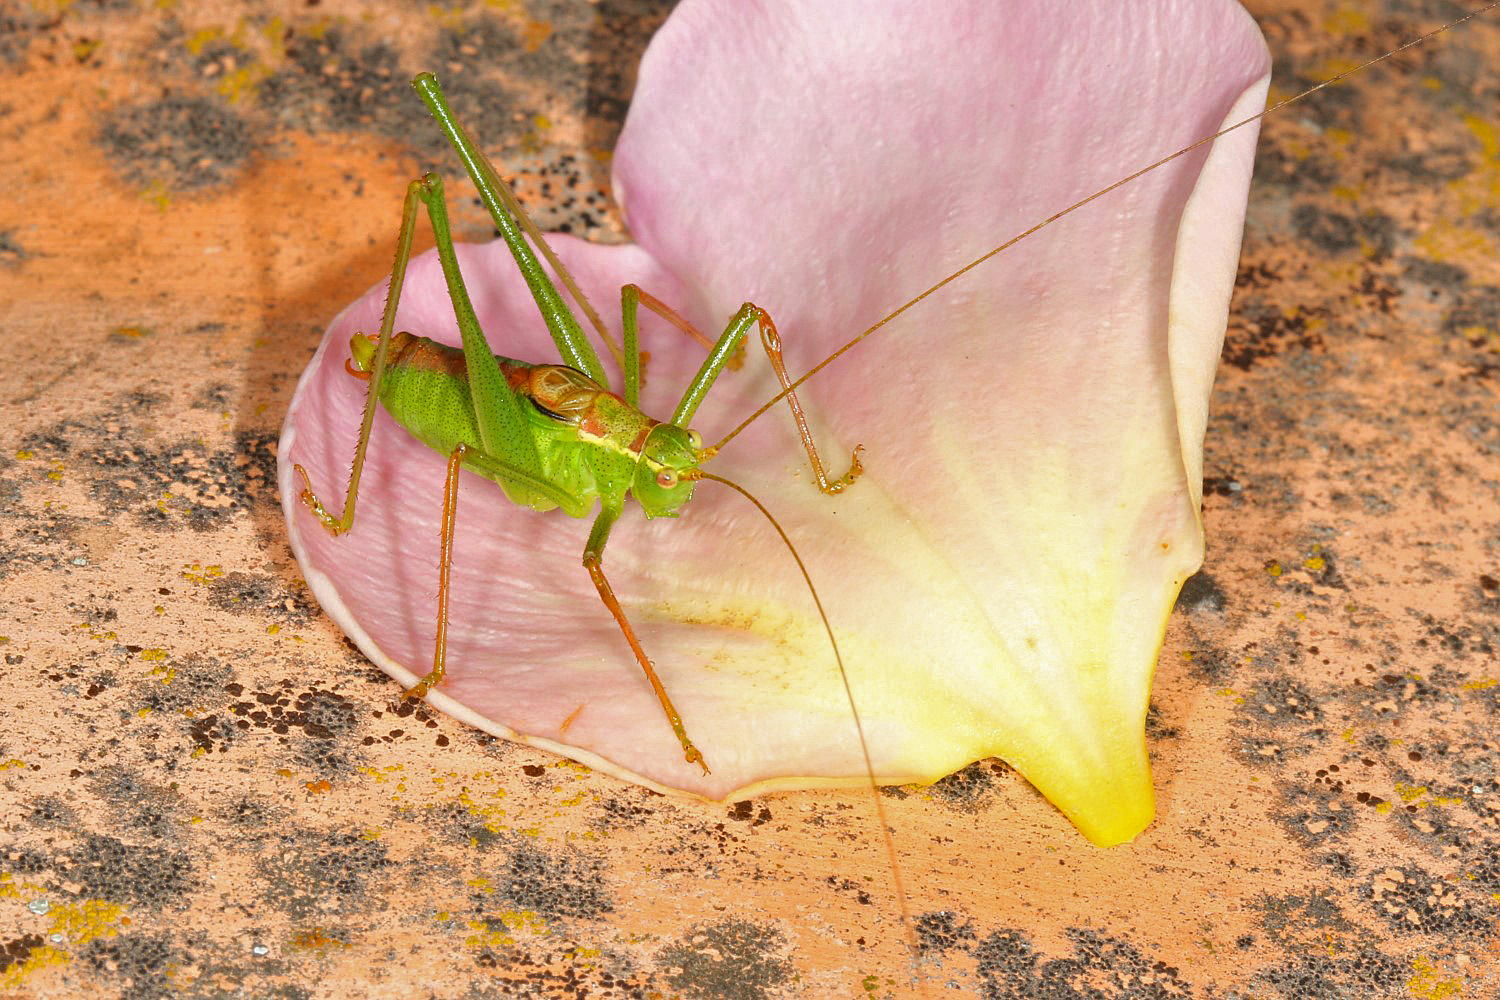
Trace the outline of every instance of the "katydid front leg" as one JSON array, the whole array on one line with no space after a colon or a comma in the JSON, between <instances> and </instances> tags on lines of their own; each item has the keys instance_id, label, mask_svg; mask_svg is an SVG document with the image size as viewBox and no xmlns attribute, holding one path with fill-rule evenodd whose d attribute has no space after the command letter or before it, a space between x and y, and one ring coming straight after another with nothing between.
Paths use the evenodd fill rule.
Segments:
<instances>
[{"instance_id":1,"label":"katydid front leg","mask_svg":"<svg viewBox=\"0 0 1500 1000\"><path fill-rule=\"evenodd\" d=\"M732 318L679 405L671 422L685 427L720 371L725 367L753 322L759 325L763 347L784 391L800 438L808 457L819 489L826 495L838 495L864 472L859 457L863 445L854 446L848 471L837 479L830 478L825 469L800 402L788 377L782 356L781 341L772 318L766 310L747 301ZM695 339L706 344L706 338L691 323L655 297L632 283L622 287L623 328L627 350L637 341L638 305L644 305L676 327ZM626 365L626 397L636 404L629 394L638 387L638 370ZM714 449L710 448L701 457L705 461L714 456Z\"/></svg>"},{"instance_id":2,"label":"katydid front leg","mask_svg":"<svg viewBox=\"0 0 1500 1000\"><path fill-rule=\"evenodd\" d=\"M680 715L673 704L618 601L603 571L603 552L611 529L622 510L602 505L587 541L582 560L603 602L615 619L654 692L674 733L680 741L687 762L699 764L706 776L710 771L701 753L688 737Z\"/></svg>"}]
</instances>

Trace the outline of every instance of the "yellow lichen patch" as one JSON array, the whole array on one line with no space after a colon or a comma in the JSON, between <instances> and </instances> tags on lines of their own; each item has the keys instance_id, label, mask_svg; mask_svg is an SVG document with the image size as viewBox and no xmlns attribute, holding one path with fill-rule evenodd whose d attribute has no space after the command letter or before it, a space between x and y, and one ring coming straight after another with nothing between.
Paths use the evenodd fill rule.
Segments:
<instances>
[{"instance_id":1,"label":"yellow lichen patch","mask_svg":"<svg viewBox=\"0 0 1500 1000\"><path fill-rule=\"evenodd\" d=\"M1460 689L1464 691L1477 691L1492 688L1500 684L1500 680L1492 678L1485 678L1464 683Z\"/></svg>"},{"instance_id":2,"label":"yellow lichen patch","mask_svg":"<svg viewBox=\"0 0 1500 1000\"><path fill-rule=\"evenodd\" d=\"M199 55L210 42L216 41L224 37L224 32L222 28L217 26L211 26L198 30L187 37L184 43L191 55Z\"/></svg>"},{"instance_id":3,"label":"yellow lichen patch","mask_svg":"<svg viewBox=\"0 0 1500 1000\"><path fill-rule=\"evenodd\" d=\"M204 565L195 562L185 566L181 573L182 577L192 582L200 584L207 584L211 581L224 576L224 571L221 565L216 564Z\"/></svg>"},{"instance_id":4,"label":"yellow lichen patch","mask_svg":"<svg viewBox=\"0 0 1500 1000\"><path fill-rule=\"evenodd\" d=\"M1408 990L1415 1000L1442 1000L1440 998L1459 997L1463 995L1462 980L1458 978L1448 979L1443 977L1434 964L1428 959L1420 957L1413 961L1413 974L1407 983Z\"/></svg>"},{"instance_id":5,"label":"yellow lichen patch","mask_svg":"<svg viewBox=\"0 0 1500 1000\"><path fill-rule=\"evenodd\" d=\"M509 825L501 821L507 816L507 811L496 803L477 799L471 794L469 789L466 787L460 790L458 801L469 813L479 819L484 827L492 833L498 833L507 830ZM500 795L495 798L503 798L503 788Z\"/></svg>"},{"instance_id":6,"label":"yellow lichen patch","mask_svg":"<svg viewBox=\"0 0 1500 1000\"><path fill-rule=\"evenodd\" d=\"M0 989L11 991L18 991L32 973L49 966L60 966L70 961L70 955L50 945L45 945L30 950L25 959L9 965L0 976Z\"/></svg>"},{"instance_id":7,"label":"yellow lichen patch","mask_svg":"<svg viewBox=\"0 0 1500 1000\"><path fill-rule=\"evenodd\" d=\"M1345 5L1331 12L1323 20L1323 27L1325 32L1332 35L1367 35L1371 29L1368 13L1352 5ZM1351 63L1348 68L1354 68Z\"/></svg>"},{"instance_id":8,"label":"yellow lichen patch","mask_svg":"<svg viewBox=\"0 0 1500 1000\"><path fill-rule=\"evenodd\" d=\"M1427 786L1419 786L1407 783L1397 782L1396 787L1397 793L1403 802L1411 803L1424 797L1429 793Z\"/></svg>"},{"instance_id":9,"label":"yellow lichen patch","mask_svg":"<svg viewBox=\"0 0 1500 1000\"><path fill-rule=\"evenodd\" d=\"M101 900L85 900L78 903L61 904L51 909L49 914L52 918L51 934L61 934L75 947L99 938L112 937L119 933L120 928L129 925L130 921L122 904Z\"/></svg>"},{"instance_id":10,"label":"yellow lichen patch","mask_svg":"<svg viewBox=\"0 0 1500 1000\"><path fill-rule=\"evenodd\" d=\"M163 182L159 179L153 179L140 193L142 199L154 204L163 215L171 205L171 195Z\"/></svg>"},{"instance_id":11,"label":"yellow lichen patch","mask_svg":"<svg viewBox=\"0 0 1500 1000\"><path fill-rule=\"evenodd\" d=\"M75 628L88 631L89 638L101 641L111 641L118 638L117 634L114 630L95 629L91 623L85 622L75 624Z\"/></svg>"},{"instance_id":12,"label":"yellow lichen patch","mask_svg":"<svg viewBox=\"0 0 1500 1000\"><path fill-rule=\"evenodd\" d=\"M543 935L549 933L545 919L535 911L525 910L507 910L481 921L466 921L467 926L475 932L465 938L465 945L473 949L513 947L516 943L512 933L518 931L526 931L532 934Z\"/></svg>"},{"instance_id":13,"label":"yellow lichen patch","mask_svg":"<svg viewBox=\"0 0 1500 1000\"><path fill-rule=\"evenodd\" d=\"M295 931L290 938L290 942L293 948L302 950L317 951L324 951L335 948L349 948L348 943L329 936L320 928Z\"/></svg>"}]
</instances>

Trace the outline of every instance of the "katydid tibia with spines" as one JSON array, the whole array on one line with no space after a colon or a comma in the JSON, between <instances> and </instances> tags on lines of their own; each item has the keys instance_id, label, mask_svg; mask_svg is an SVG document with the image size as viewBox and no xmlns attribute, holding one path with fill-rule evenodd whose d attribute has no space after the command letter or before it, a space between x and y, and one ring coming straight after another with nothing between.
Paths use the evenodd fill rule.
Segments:
<instances>
[{"instance_id":1,"label":"katydid tibia with spines","mask_svg":"<svg viewBox=\"0 0 1500 1000\"><path fill-rule=\"evenodd\" d=\"M378 402L417 439L448 458L444 495L433 669L406 694L418 700L442 681L445 670L449 583L460 469L467 469L497 483L512 502L539 511L558 509L578 519L597 511L581 560L651 687L688 761L710 771L610 586L602 564L605 547L630 495L649 518L678 515L700 479L710 478L745 491L700 469L714 453L687 425L752 328L758 327L764 349L781 383L820 490L829 495L841 492L860 475L859 446L855 447L848 472L837 478L827 476L782 360L779 336L769 314L748 302L735 313L686 388L668 422L653 419L640 410L641 356L638 341L638 311L642 304L706 345L708 339L651 294L631 284L622 289L623 344L617 347L498 175L452 114L435 76L423 73L412 84L459 155L527 284L563 362L537 365L493 354L475 315L454 250L441 178L432 173L411 182L407 191L393 269L378 335L353 337L349 372L370 382L343 510L335 517L319 499L304 468L296 466L304 486L300 499L332 534L339 535L353 528L359 484ZM425 207L463 343L461 350L393 329L419 213ZM623 394L613 393L598 354L526 238L531 233L623 369ZM835 657L837 645L823 616Z\"/></svg>"}]
</instances>

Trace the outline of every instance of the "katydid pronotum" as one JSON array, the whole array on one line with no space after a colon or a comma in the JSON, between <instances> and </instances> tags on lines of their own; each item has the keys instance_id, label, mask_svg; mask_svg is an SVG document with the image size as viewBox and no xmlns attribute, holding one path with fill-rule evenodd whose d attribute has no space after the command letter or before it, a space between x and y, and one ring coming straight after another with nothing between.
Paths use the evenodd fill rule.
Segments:
<instances>
[{"instance_id":1,"label":"katydid pronotum","mask_svg":"<svg viewBox=\"0 0 1500 1000\"><path fill-rule=\"evenodd\" d=\"M685 748L684 749L685 751Z\"/></svg>"}]
</instances>

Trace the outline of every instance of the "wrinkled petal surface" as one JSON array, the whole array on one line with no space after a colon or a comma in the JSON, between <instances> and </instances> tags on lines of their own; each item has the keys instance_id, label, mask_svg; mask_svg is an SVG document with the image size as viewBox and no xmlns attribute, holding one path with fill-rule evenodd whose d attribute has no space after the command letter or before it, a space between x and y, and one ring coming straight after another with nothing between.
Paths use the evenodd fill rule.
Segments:
<instances>
[{"instance_id":1,"label":"wrinkled petal surface","mask_svg":"<svg viewBox=\"0 0 1500 1000\"><path fill-rule=\"evenodd\" d=\"M709 467L759 495L798 544L833 623L881 781L933 780L985 755L1006 758L1097 843L1127 841L1149 822L1154 807L1142 728L1164 622L1180 585L1201 562L1201 441L1239 244L1255 131L1251 126L1199 149L1071 214L918 303L807 383L800 394L834 475L863 442L867 475L837 500L816 491L788 414L779 406L732 440ZM1250 18L1232 2L867 4L686 0L651 43L616 159L616 185L638 245L605 249L560 239L560 249L603 312L615 312L619 284L636 280L714 333L747 298L774 315L796 374L948 273L1076 200L1262 106L1269 58ZM648 522L634 510L614 529L604 566L714 774L689 766L579 562L589 522L513 508L491 484L465 476L459 505L448 679L431 699L441 708L501 735L547 747L646 784L721 798L780 788L865 780L866 770L832 654L806 587L773 532L744 500L708 481L680 518ZM321 603L368 655L405 684L430 667L443 463L380 414L353 533L333 540L297 504L290 464L301 461L335 508L352 454L364 385L342 373L350 333L377 328L380 288L338 317L299 387L283 436L281 482L293 546ZM465 246L461 259L492 347L535 362L556 357L505 249ZM726 373L694 423L710 443L776 392L775 380L753 342L744 369ZM702 352L661 324L648 323L646 410L665 419ZM414 262L398 326L453 342L457 332L434 258Z\"/></svg>"}]
</instances>

